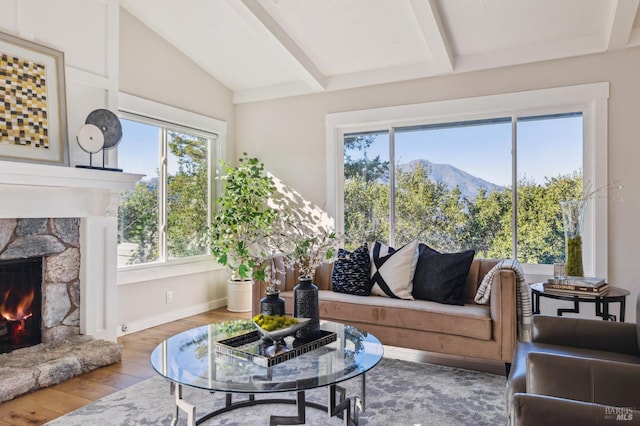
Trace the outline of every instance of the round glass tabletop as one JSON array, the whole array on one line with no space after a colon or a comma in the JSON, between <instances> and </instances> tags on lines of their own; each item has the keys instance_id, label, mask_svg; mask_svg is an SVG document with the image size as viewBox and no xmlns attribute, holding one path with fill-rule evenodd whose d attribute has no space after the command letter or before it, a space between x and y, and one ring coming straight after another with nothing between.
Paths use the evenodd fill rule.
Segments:
<instances>
[{"instance_id":1,"label":"round glass tabletop","mask_svg":"<svg viewBox=\"0 0 640 426\"><path fill-rule=\"evenodd\" d=\"M298 391L335 384L361 375L375 366L383 357L383 346L375 336L353 326L327 321L321 321L321 329L328 335L335 332L335 341L291 358L269 367L263 366L249 359L225 353L221 349L221 341L256 331L255 326L250 319L216 323L191 329L170 337L155 348L151 355L151 365L161 375L174 383L215 391L241 393L252 393ZM261 342L251 342L236 348L242 351L256 351L256 346ZM294 348L299 344L288 336L285 340L289 348ZM264 356L262 361L270 357Z\"/></svg>"}]
</instances>

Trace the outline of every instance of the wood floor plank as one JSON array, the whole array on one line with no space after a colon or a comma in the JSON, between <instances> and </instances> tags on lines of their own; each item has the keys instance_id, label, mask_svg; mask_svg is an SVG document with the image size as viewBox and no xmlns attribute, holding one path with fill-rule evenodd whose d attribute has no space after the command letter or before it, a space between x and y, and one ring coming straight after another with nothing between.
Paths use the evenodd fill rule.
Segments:
<instances>
[{"instance_id":1,"label":"wood floor plank","mask_svg":"<svg viewBox=\"0 0 640 426\"><path fill-rule=\"evenodd\" d=\"M104 368L99 368L82 376L86 380L112 387L123 389L144 380L144 379L137 377L117 372Z\"/></svg>"},{"instance_id":2,"label":"wood floor plank","mask_svg":"<svg viewBox=\"0 0 640 426\"><path fill-rule=\"evenodd\" d=\"M73 395L51 387L47 388L44 388L30 394L28 400L38 406L59 414L61 415L77 409L93 401L89 399Z\"/></svg>"},{"instance_id":3,"label":"wood floor plank","mask_svg":"<svg viewBox=\"0 0 640 426\"><path fill-rule=\"evenodd\" d=\"M15 400L5 402L0 405L0 420L4 421L14 426L26 426L41 425L53 418L59 417L60 413L48 409L40 406L33 400L31 396L23 397Z\"/></svg>"},{"instance_id":4,"label":"wood floor plank","mask_svg":"<svg viewBox=\"0 0 640 426\"><path fill-rule=\"evenodd\" d=\"M106 385L85 379L85 375L81 375L70 379L54 386L56 389L72 395L86 398L90 400L96 400L115 392L121 389L115 387Z\"/></svg>"}]
</instances>

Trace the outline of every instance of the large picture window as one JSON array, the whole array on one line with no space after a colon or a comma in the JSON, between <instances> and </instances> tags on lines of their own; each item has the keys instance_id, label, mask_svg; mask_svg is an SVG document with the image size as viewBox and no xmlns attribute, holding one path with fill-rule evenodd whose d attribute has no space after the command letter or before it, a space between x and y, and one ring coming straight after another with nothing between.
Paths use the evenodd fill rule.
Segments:
<instances>
[{"instance_id":1,"label":"large picture window","mask_svg":"<svg viewBox=\"0 0 640 426\"><path fill-rule=\"evenodd\" d=\"M214 191L212 175L216 174L212 168L217 162L219 137L215 130L217 120L210 119L215 128L206 128L207 118L200 117L200 123L188 120L191 114L164 106L160 106L165 113L161 120L151 109L148 114L141 114L136 108L122 109L120 114L123 127L123 139L118 148L118 166L128 172L146 175L138 182L135 189L122 194L118 215L118 266L122 268L133 265L152 265L209 255L207 230L210 223L212 200ZM158 104L139 101L158 108Z\"/></svg>"},{"instance_id":2,"label":"large picture window","mask_svg":"<svg viewBox=\"0 0 640 426\"><path fill-rule=\"evenodd\" d=\"M337 166L328 166L335 177L335 194L330 189L329 200L335 200L335 212L338 228L345 233L346 246L353 248L365 241L381 241L398 247L416 238L445 253L475 248L478 257L497 258L515 258L529 266L548 265L565 260L564 239L559 201L580 198L583 188L599 187L606 183L606 85L589 85L571 88L576 96L570 104L562 93L567 88L444 102L328 115L327 119L330 151ZM606 231L606 199L589 202L585 231L588 235L586 266L590 274L604 273L606 253L594 244ZM547 272L529 267L530 272Z\"/></svg>"},{"instance_id":3,"label":"large picture window","mask_svg":"<svg viewBox=\"0 0 640 426\"><path fill-rule=\"evenodd\" d=\"M450 252L475 249L479 256L489 258L516 257L525 263L548 264L561 261L564 257L564 240L559 201L579 197L582 186L582 114L578 113L522 117L500 117L496 119L400 127L387 131L344 135L344 231L348 246L353 249L363 241L376 240L399 246L418 239L441 251ZM389 162L391 152L395 161Z\"/></svg>"}]
</instances>

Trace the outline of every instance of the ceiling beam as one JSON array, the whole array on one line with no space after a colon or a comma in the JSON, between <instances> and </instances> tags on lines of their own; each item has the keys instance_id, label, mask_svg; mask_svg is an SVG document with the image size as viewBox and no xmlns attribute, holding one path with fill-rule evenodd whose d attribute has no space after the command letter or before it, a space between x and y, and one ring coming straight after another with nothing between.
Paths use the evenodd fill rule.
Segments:
<instances>
[{"instance_id":1,"label":"ceiling beam","mask_svg":"<svg viewBox=\"0 0 640 426\"><path fill-rule=\"evenodd\" d=\"M419 26L428 45L431 48L435 67L439 73L449 73L453 72L454 66L454 57L439 10L436 0L410 0L411 5L418 22Z\"/></svg>"},{"instance_id":2,"label":"ceiling beam","mask_svg":"<svg viewBox=\"0 0 640 426\"><path fill-rule=\"evenodd\" d=\"M323 91L326 86L326 77L301 47L288 34L275 20L257 0L227 0L227 3L231 6L246 19L256 21L285 49L300 66L301 70L306 74L305 82L309 85L312 90L319 91Z\"/></svg>"},{"instance_id":3,"label":"ceiling beam","mask_svg":"<svg viewBox=\"0 0 640 426\"><path fill-rule=\"evenodd\" d=\"M633 28L634 21L640 2L640 0L616 0L612 6L612 11L610 15L607 30L607 50L614 50L627 48Z\"/></svg>"}]
</instances>

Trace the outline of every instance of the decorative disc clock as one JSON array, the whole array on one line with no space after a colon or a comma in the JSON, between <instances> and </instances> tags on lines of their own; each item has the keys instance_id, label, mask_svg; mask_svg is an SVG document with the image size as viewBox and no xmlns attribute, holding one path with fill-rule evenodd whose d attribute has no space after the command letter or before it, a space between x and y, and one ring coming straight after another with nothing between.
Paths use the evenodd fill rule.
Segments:
<instances>
[{"instance_id":1,"label":"decorative disc clock","mask_svg":"<svg viewBox=\"0 0 640 426\"><path fill-rule=\"evenodd\" d=\"M119 119L114 113L107 109L98 109L93 111L88 115L84 125L79 130L77 136L77 141L81 149L90 154L89 166L83 165L77 165L78 168L84 168L117 171L121 172L122 169L105 167L106 150L115 148L122 138L122 127ZM93 155L102 150L103 154L102 166L93 166Z\"/></svg>"}]
</instances>

